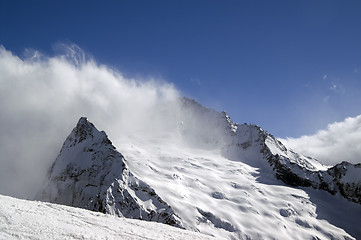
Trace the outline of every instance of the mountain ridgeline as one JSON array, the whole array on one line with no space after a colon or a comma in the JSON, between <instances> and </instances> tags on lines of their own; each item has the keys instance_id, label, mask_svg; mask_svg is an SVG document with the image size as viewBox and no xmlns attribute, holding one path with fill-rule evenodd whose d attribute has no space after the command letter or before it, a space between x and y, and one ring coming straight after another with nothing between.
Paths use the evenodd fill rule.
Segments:
<instances>
[{"instance_id":1,"label":"mountain ridgeline","mask_svg":"<svg viewBox=\"0 0 361 240\"><path fill-rule=\"evenodd\" d=\"M230 238L256 238L263 236L252 233L245 233L241 226L230 218L226 220L227 214L220 218L219 214L204 210L205 206L192 200L186 196L182 196L183 200L176 199L172 194L179 190L166 185L166 180L171 179L178 182L182 180L181 174L193 173L191 169L185 166L173 167L174 174L162 174L153 163L144 163L147 159L139 160L147 169L134 168L135 164L128 164L127 155L123 156L114 146L103 131L98 131L95 126L86 119L82 117L65 141L59 154L48 173L48 183L42 192L38 194L38 199L129 218L133 218L159 222L182 228L208 233L203 226L217 230L221 235L210 234L216 236L232 236ZM221 157L232 162L240 162L258 170L258 175L271 180L266 180L281 186L285 184L291 187L311 187L320 191L328 191L331 195L340 194L349 201L361 204L361 164L352 164L344 162L330 168L323 165L314 158L301 155L287 148L273 136L256 125L234 123L225 112L218 112L202 106L193 100L185 98L181 100L177 129L172 129L185 147L193 149L200 149L212 151L218 151ZM297 217L297 210L279 210L282 221L293 226L303 226L306 224ZM234 201L220 191L211 192L212 202L226 201ZM196 190L186 181L178 186L190 187L197 191L210 187L196 178L189 181L196 181L199 186ZM243 189L241 182L231 182L232 189ZM206 166L210 177L219 170ZM248 203L252 207L252 201L246 200L238 201L238 205ZM314 231L326 234L320 227L314 227ZM150 174L160 178L164 175L164 184ZM289 215L296 215L290 224ZM200 168L195 162L189 162L194 167ZM239 174L241 170L231 170L235 174ZM169 163L159 163L159 168ZM343 239L353 239L346 234ZM140 179L151 179L151 183ZM158 157L162 162L166 157ZM239 206L231 211L239 211ZM230 206L235 206L235 200ZM260 177L256 182L262 181ZM218 162L212 165L222 164ZM184 202L185 206L179 206ZM311 213L313 219L315 214Z\"/></svg>"},{"instance_id":2,"label":"mountain ridgeline","mask_svg":"<svg viewBox=\"0 0 361 240\"><path fill-rule=\"evenodd\" d=\"M330 168L328 168L313 158L296 153L291 149L286 148L283 144L272 135L265 131L257 125L247 124L237 124L233 122L225 112L217 112L211 109L205 108L193 100L184 98L183 101L184 112L183 117L196 115L198 117L192 117L193 122L188 122L188 126L184 126L184 132L190 132L199 136L190 138L207 144L212 147L220 147L222 155L229 159L244 162L252 166L262 168L263 171L267 171L270 166L278 179L291 186L311 187L328 191L332 194L339 193L348 200L361 204L361 177L361 164L353 164L346 162L342 162ZM250 158L248 148L253 150L257 149L261 154L256 160L253 153ZM202 119L202 122L193 121L196 119Z\"/></svg>"}]
</instances>

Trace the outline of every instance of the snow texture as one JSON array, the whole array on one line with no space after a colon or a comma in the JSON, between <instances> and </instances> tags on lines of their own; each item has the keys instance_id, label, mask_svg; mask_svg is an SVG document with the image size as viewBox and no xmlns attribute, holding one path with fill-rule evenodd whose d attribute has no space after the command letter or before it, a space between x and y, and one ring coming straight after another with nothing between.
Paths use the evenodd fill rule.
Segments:
<instances>
[{"instance_id":1,"label":"snow texture","mask_svg":"<svg viewBox=\"0 0 361 240\"><path fill-rule=\"evenodd\" d=\"M158 240L164 239L167 240L171 239L200 240L211 239L211 237L197 233L180 229L163 224L152 222L121 218L110 215L72 207L48 203L34 201L22 200L0 195L0 239L12 240L19 239L57 239L61 240L66 239L110 239L137 240L151 239Z\"/></svg>"},{"instance_id":2,"label":"snow texture","mask_svg":"<svg viewBox=\"0 0 361 240\"><path fill-rule=\"evenodd\" d=\"M351 239L361 237L359 227L355 223L361 220L361 205L344 200L337 192L334 196L324 191L289 187L275 178L278 174L274 165L268 160L274 156L283 167L301 178L307 173L317 174L328 168L312 158L302 156L286 148L272 136L255 125L236 125L223 113L219 113L201 106L193 101L185 99L185 113L181 114L180 134L182 141L176 143L168 138L161 139L133 138L117 138L115 144L127 158L131 170L154 188L175 211L179 216L185 228L211 235L219 239ZM328 204L333 209L319 211L318 203L322 201L324 194L328 195ZM335 221L341 207L344 212L343 222ZM341 227L347 227L350 234L346 233ZM312 198L307 192L312 191ZM338 222L335 226L332 222Z\"/></svg>"}]
</instances>

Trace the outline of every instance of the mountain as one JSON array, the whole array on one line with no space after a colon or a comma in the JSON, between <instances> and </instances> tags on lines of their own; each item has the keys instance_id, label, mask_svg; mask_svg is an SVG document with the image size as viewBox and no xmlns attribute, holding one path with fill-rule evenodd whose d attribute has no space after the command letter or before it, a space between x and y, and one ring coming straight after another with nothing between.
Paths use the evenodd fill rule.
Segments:
<instances>
[{"instance_id":1,"label":"mountain","mask_svg":"<svg viewBox=\"0 0 361 240\"><path fill-rule=\"evenodd\" d=\"M96 240L104 239L141 240L145 239L162 240L176 239L195 240L199 240L214 239L205 235L153 222L136 220L116 217L106 214L67 206L48 203L18 199L0 195L0 239L12 240L21 239L92 239Z\"/></svg>"},{"instance_id":2,"label":"mountain","mask_svg":"<svg viewBox=\"0 0 361 240\"><path fill-rule=\"evenodd\" d=\"M292 186L312 187L316 189L320 189L325 190L333 194L339 193L347 199L361 204L361 164L354 164L343 162L331 168L322 164L312 157L303 156L286 147L272 135L256 125L242 124L236 124L229 118L225 112L217 112L211 109L205 108L193 100L183 98L183 115L182 122L186 122L187 126L183 126L185 132L190 131L193 135L197 135L201 137L183 135L187 140L192 139L205 143L211 148L221 148L221 155L229 159L237 161L241 161L255 167L262 168L263 173L269 171L270 165L276 177L285 183ZM188 118L188 122L183 120Z\"/></svg>"},{"instance_id":3,"label":"mountain","mask_svg":"<svg viewBox=\"0 0 361 240\"><path fill-rule=\"evenodd\" d=\"M120 216L164 223L175 226L181 227L179 219L172 209L150 186L133 175L127 167L126 162L122 154L117 151L108 138L105 132L97 130L94 125L85 118L80 118L79 122L66 139L58 156L51 168L49 174L49 181L45 189L38 198L42 200L86 209Z\"/></svg>"},{"instance_id":4,"label":"mountain","mask_svg":"<svg viewBox=\"0 0 361 240\"><path fill-rule=\"evenodd\" d=\"M176 123L165 134L153 135L123 135L114 140L114 146L103 132L99 132L86 118L81 118L76 126L65 142L49 173L49 183L39 198L49 201L127 217L161 222L214 236L218 239L347 239L361 238L361 231L357 223L361 220L361 207L359 203L360 175L360 166L344 163L331 168L323 165L313 158L300 155L287 148L270 134L255 125L234 123L225 112L218 112L202 106L193 100L183 98L176 116ZM122 152L116 152L115 146Z\"/></svg>"},{"instance_id":5,"label":"mountain","mask_svg":"<svg viewBox=\"0 0 361 240\"><path fill-rule=\"evenodd\" d=\"M262 137L266 140L262 151L275 172L276 177L285 183L292 186L311 187L318 189L325 190L332 194L340 193L342 196L351 201L361 204L361 164L352 164L347 162L343 162L332 167L328 167L324 166L315 159L310 157L306 157L296 153L290 149L288 149L279 141L275 139L272 135L265 133Z\"/></svg>"}]
</instances>

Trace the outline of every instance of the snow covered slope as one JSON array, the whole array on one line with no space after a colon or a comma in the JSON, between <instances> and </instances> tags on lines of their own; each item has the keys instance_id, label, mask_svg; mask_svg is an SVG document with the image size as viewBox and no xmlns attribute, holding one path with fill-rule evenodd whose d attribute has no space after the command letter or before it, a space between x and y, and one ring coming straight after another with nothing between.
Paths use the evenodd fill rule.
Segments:
<instances>
[{"instance_id":1,"label":"snow covered slope","mask_svg":"<svg viewBox=\"0 0 361 240\"><path fill-rule=\"evenodd\" d=\"M67 205L110 214L115 215L164 223L175 226L181 227L180 221L170 206L161 199L150 186L133 175L127 167L124 157L118 152L117 152L105 133L98 131L92 123L88 122L86 118L80 118L79 122L67 138L57 158L49 171L49 181L44 191L39 194L38 199Z\"/></svg>"},{"instance_id":2,"label":"snow covered slope","mask_svg":"<svg viewBox=\"0 0 361 240\"><path fill-rule=\"evenodd\" d=\"M357 203L360 180L353 175L359 175L360 167L345 164L335 169L324 166L312 158L300 155L285 147L271 135L254 125L237 125L223 112L219 112L203 107L194 101L183 98L181 109L174 118L178 121L165 133L146 135L122 135L112 140L122 154L117 153L107 138L97 136L105 133L91 130L84 139L79 123L85 122L94 129L96 128L84 119L79 121L78 126L67 139L50 173L51 181L43 195L58 203L60 198L65 204L103 211L96 204L100 198L104 207L114 209L108 212L135 218L134 214L127 215L122 212L129 212L129 207L120 205L126 198L124 192L131 196L139 209L145 213L136 216L143 219L153 210L160 216L166 210L179 227L211 235L219 239L346 239L361 238L361 231L358 225L361 219L361 205L346 200L343 196ZM141 184L134 185L132 179L142 179ZM99 182L99 174L107 180ZM155 204L153 192L160 203ZM139 185L151 190L143 191ZM117 196L118 191L124 193ZM339 184L343 182L345 187Z\"/></svg>"},{"instance_id":3,"label":"snow covered slope","mask_svg":"<svg viewBox=\"0 0 361 240\"><path fill-rule=\"evenodd\" d=\"M208 236L184 230L159 223L121 218L109 215L82 209L60 205L41 202L22 200L0 195L0 239L8 240L17 239L57 239L61 240L66 239L110 239L137 240L150 239L159 240L163 239L167 240L172 239L199 240L212 239Z\"/></svg>"},{"instance_id":4,"label":"snow covered slope","mask_svg":"<svg viewBox=\"0 0 361 240\"><path fill-rule=\"evenodd\" d=\"M307 190L289 187L274 178L272 172L264 173L258 168L252 167L240 161L235 161L225 158L216 150L205 150L180 147L165 143L160 144L155 143L151 145L144 139L131 139L119 145L129 162L129 168L151 185L175 211L180 217L186 229L190 229L215 236L219 239L312 239L313 237L321 239L353 239L350 235L340 228L327 221L327 219L318 217L317 199L311 199ZM330 215L339 208L336 199L349 206L343 217L344 223L351 226L353 224L352 232L360 235L359 226L355 226L355 222L361 220L361 209L359 205L323 191L318 190L313 198L318 198L320 194L327 194L330 202L335 202L329 210Z\"/></svg>"},{"instance_id":5,"label":"snow covered slope","mask_svg":"<svg viewBox=\"0 0 361 240\"><path fill-rule=\"evenodd\" d=\"M270 156L275 157L274 161L302 177L303 170L313 172L323 171L328 169L314 159L302 156L287 149L270 135L257 126L251 125L238 125L233 123L225 113L220 113L203 107L193 101L185 99L184 110L181 114L180 137L181 141L174 141L171 137L150 139L133 137L116 139L115 144L128 159L129 167L137 176L143 176L145 181L153 187L174 209L179 215L185 227L221 238L252 239L310 239L314 238L327 239L346 239L352 237L339 228L348 226L348 230L354 237L361 237L361 233L358 226L353 223L361 220L361 209L360 205L349 202L338 195L333 196L327 192L321 191L312 192L312 189L302 189L289 187L275 178L279 173L270 160ZM329 203L332 207L328 212L327 218L320 218L317 203L326 195L329 199ZM337 222L337 227L327 220L339 215L340 203L348 208L342 208L345 214L342 218L344 223ZM313 193L311 198L309 191Z\"/></svg>"},{"instance_id":6,"label":"snow covered slope","mask_svg":"<svg viewBox=\"0 0 361 240\"><path fill-rule=\"evenodd\" d=\"M211 109L205 108L193 100L185 98L181 101L183 107L179 119L182 123L181 128L181 137L186 144L194 148L215 149L221 149L221 155L228 159L236 161L240 161L254 167L260 168L264 175L272 171L274 175L285 183L294 186L302 186L311 187L328 191L332 194L339 193L346 198L357 203L361 203L361 178L356 176L361 176L361 164L355 164L345 163L339 164L332 168L329 166L325 166L313 158L301 155L287 148L273 136L256 125L241 124L236 124L227 116L225 112L217 112Z\"/></svg>"}]
</instances>

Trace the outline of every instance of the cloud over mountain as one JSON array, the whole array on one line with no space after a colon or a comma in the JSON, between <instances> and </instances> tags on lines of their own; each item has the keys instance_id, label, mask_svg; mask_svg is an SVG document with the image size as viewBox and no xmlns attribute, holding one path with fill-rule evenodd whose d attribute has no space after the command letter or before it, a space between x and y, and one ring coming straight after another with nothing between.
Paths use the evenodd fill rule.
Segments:
<instances>
[{"instance_id":1,"label":"cloud over mountain","mask_svg":"<svg viewBox=\"0 0 361 240\"><path fill-rule=\"evenodd\" d=\"M285 145L302 154L309 155L318 158L322 163L326 164L333 165L342 161L347 161L353 163L361 163L361 115L354 117L350 117L341 122L336 122L328 125L327 129L318 131L315 135L303 136L299 138L294 138L280 139Z\"/></svg>"},{"instance_id":2,"label":"cloud over mountain","mask_svg":"<svg viewBox=\"0 0 361 240\"><path fill-rule=\"evenodd\" d=\"M127 78L117 71L107 66L99 64L89 57L76 45L63 45L63 54L50 57L44 56L35 51L26 51L26 58L22 59L0 46L0 138L1 165L0 172L0 193L20 197L29 197L37 190L49 166L54 160L65 138L79 117L86 116L96 121L101 128L114 135L121 134L153 133L167 128L170 122L161 111L175 110L177 105L173 102L178 98L178 93L172 84L153 79L135 79Z\"/></svg>"}]
</instances>

